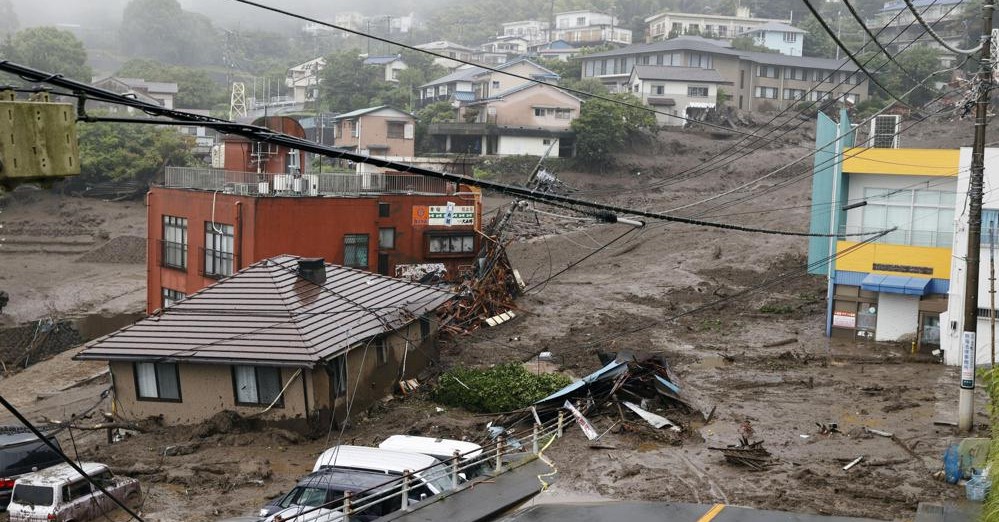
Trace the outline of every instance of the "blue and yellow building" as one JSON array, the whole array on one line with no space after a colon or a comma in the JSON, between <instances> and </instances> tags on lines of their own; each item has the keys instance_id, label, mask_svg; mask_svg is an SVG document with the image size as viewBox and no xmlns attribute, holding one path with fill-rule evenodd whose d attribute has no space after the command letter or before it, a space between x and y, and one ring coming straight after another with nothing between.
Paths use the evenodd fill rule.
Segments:
<instances>
[{"instance_id":1,"label":"blue and yellow building","mask_svg":"<svg viewBox=\"0 0 999 522\"><path fill-rule=\"evenodd\" d=\"M828 336L868 339L879 341L917 341L923 347L932 348L940 345L940 314L947 310L955 216L959 154L958 149L918 149L854 147L855 132L844 112L837 123L820 112L816 135L817 154L815 158L810 229L813 233L838 232L837 238L809 238L809 265L811 272L829 276L826 332ZM894 228L892 232L870 243L861 244L871 233Z\"/></svg>"}]
</instances>

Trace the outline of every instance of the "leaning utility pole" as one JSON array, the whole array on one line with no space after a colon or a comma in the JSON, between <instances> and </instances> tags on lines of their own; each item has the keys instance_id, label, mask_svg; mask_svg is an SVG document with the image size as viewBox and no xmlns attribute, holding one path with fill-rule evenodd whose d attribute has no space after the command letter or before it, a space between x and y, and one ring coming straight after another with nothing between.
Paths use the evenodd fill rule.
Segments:
<instances>
[{"instance_id":1,"label":"leaning utility pole","mask_svg":"<svg viewBox=\"0 0 999 522\"><path fill-rule=\"evenodd\" d=\"M983 189L985 136L988 108L993 74L992 57L992 18L996 0L987 0L983 6L983 17L982 44L978 75L975 131L972 155L969 190L969 214L966 262L966 282L964 308L964 326L962 340L962 366L960 387L958 427L961 432L969 432L973 426L976 355L976 338L978 322L978 295L981 242L981 222Z\"/></svg>"}]
</instances>

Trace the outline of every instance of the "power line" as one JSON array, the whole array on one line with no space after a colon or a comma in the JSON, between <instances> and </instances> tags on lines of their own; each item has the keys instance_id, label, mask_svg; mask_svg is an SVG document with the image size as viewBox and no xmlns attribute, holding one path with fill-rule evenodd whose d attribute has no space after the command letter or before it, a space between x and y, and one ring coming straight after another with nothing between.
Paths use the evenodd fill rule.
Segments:
<instances>
[{"instance_id":1,"label":"power line","mask_svg":"<svg viewBox=\"0 0 999 522\"><path fill-rule=\"evenodd\" d=\"M897 96L872 75L849 49L829 26L809 0L802 0L816 19L837 45L860 69L867 76L869 80L880 88L892 98L902 105L911 109L911 106Z\"/></svg>"},{"instance_id":2,"label":"power line","mask_svg":"<svg viewBox=\"0 0 999 522\"><path fill-rule=\"evenodd\" d=\"M538 84L547 85L580 96L598 99L612 103L656 114L664 115L728 132L734 132L738 134L752 135L745 131L741 131L720 125L668 113L642 105L637 105L607 96L583 91L539 80L535 78L506 71L489 65L476 63L456 57L449 56L426 49L423 49L386 38L341 26L282 9L265 5L249 0L234 0L234 1L276 13L325 26L399 47L467 65L475 66L491 72L497 73Z\"/></svg>"},{"instance_id":3,"label":"power line","mask_svg":"<svg viewBox=\"0 0 999 522\"><path fill-rule=\"evenodd\" d=\"M914 79L909 71L895 60L894 56L877 40L877 36L873 34L849 0L842 0L845 5L852 16L870 39L871 42L875 43L882 53L887 57L889 61L893 63L913 82L921 83ZM912 25L911 23L906 28L898 32L896 38L905 32ZM884 25L879 33L887 28L890 22Z\"/></svg>"},{"instance_id":4,"label":"power line","mask_svg":"<svg viewBox=\"0 0 999 522\"><path fill-rule=\"evenodd\" d=\"M953 47L943 40L922 18L920 14L915 8L911 0L904 0L907 7L919 24L924 27L927 33L942 46L946 49L956 54L969 55L973 54L983 49L984 41L987 38L991 38L991 35L984 33L981 36L983 42L971 49L964 50ZM994 9L994 5L990 4L985 4L982 9Z\"/></svg>"},{"instance_id":5,"label":"power line","mask_svg":"<svg viewBox=\"0 0 999 522\"><path fill-rule=\"evenodd\" d=\"M0 70L14 73L26 78L71 89L105 101L133 107L155 116L164 116L177 120L197 123L202 126L260 141L305 151L354 161L401 172L416 174L475 187L487 189L533 201L561 203L619 215L632 215L665 221L737 231L800 237L832 237L838 235L768 229L721 223L640 210L589 201L451 173L441 172L383 158L365 155L342 149L326 146L257 126L236 123L162 107L88 85L53 74L37 70L5 60L0 60ZM103 121L159 124L161 120L116 118L85 118L84 121ZM874 233L864 233L857 236L868 236Z\"/></svg>"}]
</instances>

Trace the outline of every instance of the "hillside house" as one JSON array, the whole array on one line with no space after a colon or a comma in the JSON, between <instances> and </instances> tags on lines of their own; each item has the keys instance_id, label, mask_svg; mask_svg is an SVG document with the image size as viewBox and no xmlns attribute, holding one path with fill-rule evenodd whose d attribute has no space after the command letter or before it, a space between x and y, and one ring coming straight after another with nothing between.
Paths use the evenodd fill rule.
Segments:
<instances>
[{"instance_id":1,"label":"hillside house","mask_svg":"<svg viewBox=\"0 0 999 522\"><path fill-rule=\"evenodd\" d=\"M367 151L368 154L385 157L395 157L410 158L415 155L415 119L412 114L386 106L377 106L357 110L334 116L334 146L359 151Z\"/></svg>"},{"instance_id":2,"label":"hillside house","mask_svg":"<svg viewBox=\"0 0 999 522\"><path fill-rule=\"evenodd\" d=\"M143 320L86 344L74 359L108 361L112 377L113 400L133 419L159 417L166 425L193 425L227 410L304 431L346 421L349 403L355 413L395 390L401 380L413 378L435 359L436 310L454 296L450 292L325 262L321 259L283 255L261 260Z\"/></svg>"},{"instance_id":3,"label":"hillside house","mask_svg":"<svg viewBox=\"0 0 999 522\"><path fill-rule=\"evenodd\" d=\"M395 83L399 82L399 73L409 68L400 55L389 55L387 56L371 56L367 57L363 60L362 64L366 66L381 67L384 73L383 76L384 81Z\"/></svg>"},{"instance_id":4,"label":"hillside house","mask_svg":"<svg viewBox=\"0 0 999 522\"><path fill-rule=\"evenodd\" d=\"M750 36L756 44L777 51L781 54L789 56L802 56L803 44L806 32L790 25L777 22L770 22L744 32L739 36Z\"/></svg>"},{"instance_id":5,"label":"hillside house","mask_svg":"<svg viewBox=\"0 0 999 522\"><path fill-rule=\"evenodd\" d=\"M702 119L707 110L715 107L719 85L729 85L716 70L696 68L636 65L633 70L629 82L632 94L639 97L643 103L657 110L656 117L658 124L669 126L682 126L690 119Z\"/></svg>"},{"instance_id":6,"label":"hillside house","mask_svg":"<svg viewBox=\"0 0 999 522\"><path fill-rule=\"evenodd\" d=\"M605 44L620 45L630 45L632 41L632 30L620 26L620 21L614 16L593 11L582 10L555 13L555 26L551 36L551 40L563 40L577 46L593 46Z\"/></svg>"}]
</instances>

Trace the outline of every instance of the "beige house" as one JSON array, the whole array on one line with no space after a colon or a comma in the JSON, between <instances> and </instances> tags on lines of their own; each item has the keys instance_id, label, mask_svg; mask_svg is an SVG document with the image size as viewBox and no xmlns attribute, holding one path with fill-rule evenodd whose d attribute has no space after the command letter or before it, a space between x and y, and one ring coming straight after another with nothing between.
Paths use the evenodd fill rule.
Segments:
<instances>
[{"instance_id":1,"label":"beige house","mask_svg":"<svg viewBox=\"0 0 999 522\"><path fill-rule=\"evenodd\" d=\"M171 82L153 82L135 78L123 78L111 76L94 80L92 84L97 87L132 96L140 100L159 105L168 109L174 109L174 100L178 92L178 84ZM114 106L110 103L109 108Z\"/></svg>"},{"instance_id":2,"label":"beige house","mask_svg":"<svg viewBox=\"0 0 999 522\"><path fill-rule=\"evenodd\" d=\"M433 52L437 54L457 59L455 60L439 57L434 58L433 63L449 69L453 69L462 66L464 62L468 62L474 60L477 54L476 50L450 41L441 40L415 46L416 48Z\"/></svg>"},{"instance_id":3,"label":"beige house","mask_svg":"<svg viewBox=\"0 0 999 522\"><path fill-rule=\"evenodd\" d=\"M278 256L254 264L133 325L88 343L75 359L109 361L115 399L124 414L135 420L156 416L171 425L197 424L224 410L301 429L345 421L347 404L356 412L396 389L400 380L415 377L431 360L436 327L435 310L454 296L449 292L359 270L324 263L321 259Z\"/></svg>"},{"instance_id":4,"label":"beige house","mask_svg":"<svg viewBox=\"0 0 999 522\"><path fill-rule=\"evenodd\" d=\"M385 106L376 106L334 116L334 146L361 151L373 155L387 157L402 157L409 158L415 156L415 119L412 114Z\"/></svg>"},{"instance_id":5,"label":"beige house","mask_svg":"<svg viewBox=\"0 0 999 522\"><path fill-rule=\"evenodd\" d=\"M579 57L582 78L597 78L613 92L627 92L632 89L628 82L634 67L640 65L713 69L732 85L732 103L737 109L752 111L785 107L803 100L840 100L853 105L869 98L868 79L849 59L839 60L736 50L723 41L690 36L685 36L662 41L635 45Z\"/></svg>"},{"instance_id":6,"label":"beige house","mask_svg":"<svg viewBox=\"0 0 999 522\"><path fill-rule=\"evenodd\" d=\"M715 107L719 86L730 85L715 69L637 65L633 69L629 82L632 94L640 98L643 103L656 109L656 119L660 125L681 126L691 119L697 120L702 119L707 110Z\"/></svg>"},{"instance_id":7,"label":"beige house","mask_svg":"<svg viewBox=\"0 0 999 522\"><path fill-rule=\"evenodd\" d=\"M318 92L319 78L319 73L325 65L325 60L322 56L297 65L288 69L286 76L285 84L292 92L292 97L295 103L299 104L314 100Z\"/></svg>"},{"instance_id":8,"label":"beige house","mask_svg":"<svg viewBox=\"0 0 999 522\"><path fill-rule=\"evenodd\" d=\"M486 155L544 155L551 147L553 156L567 157L573 155L574 135L571 129L571 122L579 116L582 100L554 86L527 82L507 91L462 105L458 115L459 123L432 124L427 132L443 146L444 152L459 152Z\"/></svg>"},{"instance_id":9,"label":"beige house","mask_svg":"<svg viewBox=\"0 0 999 522\"><path fill-rule=\"evenodd\" d=\"M362 63L366 66L382 67L383 71L383 76L385 82L398 83L400 72L409 68L400 55L390 55L388 56L370 56L365 58Z\"/></svg>"}]
</instances>

